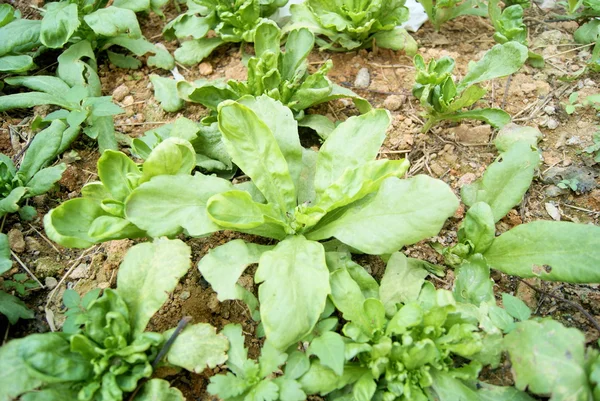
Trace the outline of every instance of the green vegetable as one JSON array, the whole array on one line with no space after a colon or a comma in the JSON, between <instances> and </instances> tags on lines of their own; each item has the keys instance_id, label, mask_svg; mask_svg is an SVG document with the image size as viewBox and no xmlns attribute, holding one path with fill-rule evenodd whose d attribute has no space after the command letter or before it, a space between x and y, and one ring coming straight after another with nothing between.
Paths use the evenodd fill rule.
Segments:
<instances>
[{"instance_id":1,"label":"green vegetable","mask_svg":"<svg viewBox=\"0 0 600 401\"><path fill-rule=\"evenodd\" d=\"M441 25L448 21L464 15L487 16L487 7L486 3L479 0L467 0L463 1L459 0L418 0L424 8L428 16L429 20L437 31L440 31Z\"/></svg>"},{"instance_id":2,"label":"green vegetable","mask_svg":"<svg viewBox=\"0 0 600 401\"><path fill-rule=\"evenodd\" d=\"M315 105L343 97L353 99L360 112L367 112L372 108L368 102L351 91L332 83L326 76L332 65L331 61L326 62L315 74L308 74L308 56L314 45L314 36L309 30L304 28L293 30L288 35L284 53L280 49L281 32L273 22L262 21L256 29L256 55L248 61L248 80L242 82L231 80L227 82L199 80L191 84L182 80L176 84L180 97L188 101L202 104L215 113L220 103L225 100L237 100L245 95L259 96L264 94L282 103L291 109L299 121L304 115L304 110ZM215 121L213 114L204 121Z\"/></svg>"},{"instance_id":3,"label":"green vegetable","mask_svg":"<svg viewBox=\"0 0 600 401\"><path fill-rule=\"evenodd\" d=\"M168 40L192 38L183 42L182 46L173 53L177 61L185 65L193 65L198 63L208 56L218 47L226 43L252 43L255 39L255 30L262 19L271 15L279 8L286 4L288 0L187 0L188 11L180 15L168 23L163 30L164 35ZM214 31L215 37L206 38L209 31Z\"/></svg>"},{"instance_id":4,"label":"green vegetable","mask_svg":"<svg viewBox=\"0 0 600 401\"><path fill-rule=\"evenodd\" d=\"M0 97L0 111L4 111L17 108L29 108L39 105L56 105L59 109L47 115L43 121L60 123L54 127L61 127L62 141L55 154L61 154L79 134L82 130L89 137L98 140L100 151L118 148L114 133L113 115L120 114L124 110L112 103L111 96L101 96L100 80L96 70L96 60L90 42L82 41L72 46L58 57L59 64L56 77L52 76L27 76L7 78L4 81L10 85L24 86L32 90L31 92L11 94ZM85 57L88 61L84 62Z\"/></svg>"},{"instance_id":5,"label":"green vegetable","mask_svg":"<svg viewBox=\"0 0 600 401\"><path fill-rule=\"evenodd\" d=\"M509 75L519 70L526 60L528 56L527 48L519 43L512 41L497 45L488 51L480 61L470 64L468 71L462 81L456 83L452 76L455 64L452 58L444 57L436 61L432 59L426 65L423 58L419 55L415 56L414 63L417 69L416 81L412 91L413 95L418 98L425 111L424 115L427 119L422 131L426 132L435 124L444 120L457 121L470 118L484 121L495 127L501 127L510 122L510 116L502 110L493 108L476 109L460 111L464 108L472 106L486 94L486 90L475 84Z\"/></svg>"},{"instance_id":6,"label":"green vegetable","mask_svg":"<svg viewBox=\"0 0 600 401\"><path fill-rule=\"evenodd\" d=\"M6 368L0 374L0 386L3 390L0 400L6 401L19 397L24 400L46 400L62 398L81 401L119 401L129 399L127 394L135 391L141 379L149 379L157 362L156 357L173 332L155 333L144 331L152 315L158 311L180 279L189 270L191 249L179 240L160 239L152 243L139 244L129 250L119 270L117 290L108 289L96 300L97 293L85 297L82 304L71 294L64 299L71 305L83 309L70 333L55 333L35 334L10 342L0 349L0 364ZM207 366L211 368L226 361L227 339L207 323L198 323L184 328L166 354L166 364L200 372ZM135 399L140 401L154 399L175 401L184 399L182 394L161 379L150 379L144 383Z\"/></svg>"},{"instance_id":7,"label":"green vegetable","mask_svg":"<svg viewBox=\"0 0 600 401\"><path fill-rule=\"evenodd\" d=\"M422 176L400 181L409 165L405 160L375 160L390 120L388 113L383 110L374 110L359 117L353 117L341 124L329 135L318 153L300 147L295 120L287 108L268 97L243 97L239 102L225 101L219 107L219 125L225 145L234 162L252 181L235 187L225 181L203 175L158 177L135 188L126 202L126 217L151 236L175 235L183 231L192 236L201 236L225 229L273 238L279 241L276 246L259 248L239 241L230 242L212 251L198 265L203 275L214 287L220 299L244 299L254 311L257 303L251 295L235 284L248 264L259 263L255 278L259 284L260 316L269 342L282 351L311 332L325 306L325 302L330 289L323 245L317 241L334 237L359 251L375 254L388 253L436 234L447 217L453 214L457 206L456 198L443 182Z\"/></svg>"},{"instance_id":8,"label":"green vegetable","mask_svg":"<svg viewBox=\"0 0 600 401\"><path fill-rule=\"evenodd\" d=\"M322 48L335 51L348 51L363 48L370 48L374 46L396 50L404 50L409 56L417 52L417 43L404 29L397 26L408 20L408 10L404 5L404 0L372 0L358 1L336 0L308 0L303 3L291 5L291 11L292 17L289 25L285 28L286 32L300 28L305 28L317 35L316 44Z\"/></svg>"}]
</instances>

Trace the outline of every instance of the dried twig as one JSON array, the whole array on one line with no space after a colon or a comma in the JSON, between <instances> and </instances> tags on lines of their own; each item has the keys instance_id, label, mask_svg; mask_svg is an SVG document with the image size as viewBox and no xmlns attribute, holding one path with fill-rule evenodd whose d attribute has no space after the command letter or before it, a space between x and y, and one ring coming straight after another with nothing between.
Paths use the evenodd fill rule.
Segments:
<instances>
[{"instance_id":1,"label":"dried twig","mask_svg":"<svg viewBox=\"0 0 600 401\"><path fill-rule=\"evenodd\" d=\"M10 252L11 254L22 268L39 284L41 288L45 288L45 285L41 283L41 282L29 269L21 260L16 254L16 253L11 250Z\"/></svg>"}]
</instances>

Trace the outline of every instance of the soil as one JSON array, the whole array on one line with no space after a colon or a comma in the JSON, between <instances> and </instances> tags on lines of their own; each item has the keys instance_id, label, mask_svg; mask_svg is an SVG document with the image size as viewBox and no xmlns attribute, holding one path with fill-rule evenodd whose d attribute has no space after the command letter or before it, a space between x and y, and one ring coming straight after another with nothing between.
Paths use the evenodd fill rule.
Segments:
<instances>
[{"instance_id":1,"label":"soil","mask_svg":"<svg viewBox=\"0 0 600 401\"><path fill-rule=\"evenodd\" d=\"M596 224L600 215L599 167L585 148L592 145L598 119L594 108L579 108L572 116L565 113L564 105L573 91L579 92L579 100L598 91L599 75L585 74L570 83L559 79L583 69L591 50L574 44L572 34L577 27L575 22L546 22L550 18L534 6L527 13L531 49L547 57L547 66L541 70L526 66L507 83L507 79L498 79L487 83L488 94L480 103L486 106L503 108L512 115L515 123L539 128L544 135L541 145L544 160L538 176L520 205L498 224L498 232L503 232L519 224L540 219L551 219ZM388 108L394 120L380 154L381 158L398 159L406 156L411 163L409 175L426 174L444 180L458 193L461 186L476 179L498 155L491 142L495 134L489 127L476 122L442 123L427 134L420 133L423 122L418 101L410 94L415 75L412 60L399 52L377 49L340 54L314 50L310 57L313 70L330 58L335 64L329 76L332 81L356 91L375 106ZM43 284L60 284L52 292L48 288L31 290L22 298L36 313L35 318L10 327L0 315L0 334L5 340L61 327L63 318L62 292L72 287L82 294L91 289L115 287L118 265L134 241L113 241L85 250L66 249L50 242L44 236L42 218L51 208L68 199L80 196L80 189L86 183L97 179L96 164L99 155L93 142L82 137L62 159L69 165L56 191L31 200L39 214L31 223L19 221L17 216L8 216L3 223L3 232L13 231L13 241L24 240L24 246L12 246L20 260L3 278L8 280L27 266ZM242 323L251 357L257 358L261 342L254 337L256 326L241 303L230 301L221 303L197 269L192 268L171 295L169 300L152 320L148 330L161 331L174 327L183 316L191 316L194 322L208 322L220 329L229 322ZM123 95L118 102L127 112L115 118L116 129L129 137L138 137L145 131L182 116L198 120L208 112L200 106L189 104L179 113L164 113L154 98L149 76L153 72L167 77L169 72L145 67L135 71L119 69L101 59L99 70L105 95L112 95L118 87ZM497 293L508 292L522 298L538 316L549 316L584 332L588 343L593 345L600 336L586 316L567 303L548 294L579 304L596 320L600 320L600 293L598 285L578 285L544 282L534 279L524 281L493 272ZM469 61L478 59L494 45L493 28L487 20L475 17L463 17L445 24L437 33L429 23L414 34L424 59L452 56L456 61L458 78L465 73ZM218 48L202 65L188 68L179 65L179 71L187 80L228 78L246 79L239 46ZM12 157L19 153L31 135L29 125L32 115L22 111L3 113L0 129L0 151ZM156 374L166 378L183 392L188 400L210 400L205 384L219 368L199 374L160 371ZM442 264L442 259L429 245L432 241L451 246L456 240L456 229L464 214L463 206L436 237L405 249L407 255ZM222 232L205 239L184 239L192 247L194 266L212 248L243 235ZM338 100L313 110L340 121L359 112L348 101ZM139 17L146 37L158 42L164 21L154 14ZM485 371L487 379L498 384L511 384L509 361L497 369ZM381 278L384 263L376 257L359 257L358 261L367 267L376 278ZM352 87L360 68L368 68L371 81L367 89ZM440 288L452 288L453 272L449 270L446 277L431 279ZM559 188L560 181L575 178L582 184L577 191ZM168 20L178 14L170 3L165 10ZM242 277L245 285L255 290L251 274ZM177 42L163 42L170 51L177 49ZM28 4L20 3L23 10L31 14ZM41 108L34 111L40 115L48 111Z\"/></svg>"}]
</instances>

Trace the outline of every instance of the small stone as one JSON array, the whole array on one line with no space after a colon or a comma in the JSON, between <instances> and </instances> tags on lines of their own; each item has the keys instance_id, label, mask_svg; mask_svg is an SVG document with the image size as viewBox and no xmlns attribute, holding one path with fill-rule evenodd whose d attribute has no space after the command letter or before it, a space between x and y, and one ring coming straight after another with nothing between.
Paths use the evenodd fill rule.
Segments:
<instances>
[{"instance_id":1,"label":"small stone","mask_svg":"<svg viewBox=\"0 0 600 401\"><path fill-rule=\"evenodd\" d=\"M36 238L28 236L24 238L26 245L26 247L27 251L32 252L40 252L44 249L42 244Z\"/></svg>"},{"instance_id":2,"label":"small stone","mask_svg":"<svg viewBox=\"0 0 600 401\"><path fill-rule=\"evenodd\" d=\"M122 102L123 106L128 107L126 106L130 106L134 103L134 99L133 96L129 95L125 97Z\"/></svg>"},{"instance_id":3,"label":"small stone","mask_svg":"<svg viewBox=\"0 0 600 401\"><path fill-rule=\"evenodd\" d=\"M574 136L570 138L565 142L567 146L568 145L572 146L581 145L582 143L582 141L580 137L578 136Z\"/></svg>"},{"instance_id":4,"label":"small stone","mask_svg":"<svg viewBox=\"0 0 600 401\"><path fill-rule=\"evenodd\" d=\"M431 169L434 174L439 177L443 175L446 171L446 167L445 169L441 164L437 162L433 162L430 166Z\"/></svg>"},{"instance_id":5,"label":"small stone","mask_svg":"<svg viewBox=\"0 0 600 401\"><path fill-rule=\"evenodd\" d=\"M86 278L88 275L88 266L86 263L82 263L74 269L69 276L69 278L74 279L79 279Z\"/></svg>"},{"instance_id":6,"label":"small stone","mask_svg":"<svg viewBox=\"0 0 600 401\"><path fill-rule=\"evenodd\" d=\"M561 219L561 214L558 208L553 204L554 203L549 202L545 203L545 208L548 214L552 219L556 221L560 221Z\"/></svg>"},{"instance_id":7,"label":"small stone","mask_svg":"<svg viewBox=\"0 0 600 401\"><path fill-rule=\"evenodd\" d=\"M578 71L581 67L580 66L576 64L572 64L570 67L571 71L576 72L574 71Z\"/></svg>"},{"instance_id":8,"label":"small stone","mask_svg":"<svg viewBox=\"0 0 600 401\"><path fill-rule=\"evenodd\" d=\"M592 87L595 88L596 86L596 82L588 78L586 78L583 83L584 83L584 85L588 87Z\"/></svg>"},{"instance_id":9,"label":"small stone","mask_svg":"<svg viewBox=\"0 0 600 401\"><path fill-rule=\"evenodd\" d=\"M399 110L404 102L405 102L406 98L405 96L391 95L386 98L383 105L387 109L391 111L395 111Z\"/></svg>"},{"instance_id":10,"label":"small stone","mask_svg":"<svg viewBox=\"0 0 600 401\"><path fill-rule=\"evenodd\" d=\"M364 88L368 88L370 84L370 74L368 69L366 68L362 68L358 71L354 84L355 87Z\"/></svg>"},{"instance_id":11,"label":"small stone","mask_svg":"<svg viewBox=\"0 0 600 401\"><path fill-rule=\"evenodd\" d=\"M37 264L35 268L36 277L43 278L51 276L54 276L60 273L64 268L64 266L58 262L52 257L43 257L37 259Z\"/></svg>"},{"instance_id":12,"label":"small stone","mask_svg":"<svg viewBox=\"0 0 600 401\"><path fill-rule=\"evenodd\" d=\"M110 283L108 282L102 282L97 285L97 288L99 288L103 290L109 288L110 288Z\"/></svg>"},{"instance_id":13,"label":"small stone","mask_svg":"<svg viewBox=\"0 0 600 401\"><path fill-rule=\"evenodd\" d=\"M546 123L546 127L551 130L552 130L556 129L559 125L558 121L552 118L550 118Z\"/></svg>"},{"instance_id":14,"label":"small stone","mask_svg":"<svg viewBox=\"0 0 600 401\"><path fill-rule=\"evenodd\" d=\"M10 247L13 251L17 253L21 253L25 250L26 246L22 232L20 230L13 228L8 233L8 239Z\"/></svg>"},{"instance_id":15,"label":"small stone","mask_svg":"<svg viewBox=\"0 0 600 401\"><path fill-rule=\"evenodd\" d=\"M450 130L455 136L459 143L474 144L483 144L488 143L491 135L491 126L486 124L473 127L465 124L462 124Z\"/></svg>"},{"instance_id":16,"label":"small stone","mask_svg":"<svg viewBox=\"0 0 600 401\"><path fill-rule=\"evenodd\" d=\"M46 277L44 283L48 290L52 290L53 289L58 285L58 280L53 277Z\"/></svg>"},{"instance_id":17,"label":"small stone","mask_svg":"<svg viewBox=\"0 0 600 401\"><path fill-rule=\"evenodd\" d=\"M555 185L551 185L547 187L545 191L545 195L548 197L557 197L569 192L567 189L562 189Z\"/></svg>"},{"instance_id":18,"label":"small stone","mask_svg":"<svg viewBox=\"0 0 600 401\"><path fill-rule=\"evenodd\" d=\"M210 75L212 74L214 70L212 66L209 62L201 62L199 66L199 71L201 75L206 76Z\"/></svg>"},{"instance_id":19,"label":"small stone","mask_svg":"<svg viewBox=\"0 0 600 401\"><path fill-rule=\"evenodd\" d=\"M185 301L191 297L191 293L188 291L183 291L179 296L180 299Z\"/></svg>"},{"instance_id":20,"label":"small stone","mask_svg":"<svg viewBox=\"0 0 600 401\"><path fill-rule=\"evenodd\" d=\"M551 105L548 105L544 107L544 112L548 115L554 115L556 113L556 109L555 107Z\"/></svg>"},{"instance_id":21,"label":"small stone","mask_svg":"<svg viewBox=\"0 0 600 401\"><path fill-rule=\"evenodd\" d=\"M213 312L218 312L220 309L220 303L217 298L215 294L211 295L208 301L208 308Z\"/></svg>"},{"instance_id":22,"label":"small stone","mask_svg":"<svg viewBox=\"0 0 600 401\"><path fill-rule=\"evenodd\" d=\"M130 93L130 89L124 84L122 84L115 89L113 93L113 100L117 102L121 101Z\"/></svg>"},{"instance_id":23,"label":"small stone","mask_svg":"<svg viewBox=\"0 0 600 401\"><path fill-rule=\"evenodd\" d=\"M477 178L476 174L472 173L467 173L465 174L459 178L458 183L458 187L462 187L462 186L470 184L476 180Z\"/></svg>"}]
</instances>

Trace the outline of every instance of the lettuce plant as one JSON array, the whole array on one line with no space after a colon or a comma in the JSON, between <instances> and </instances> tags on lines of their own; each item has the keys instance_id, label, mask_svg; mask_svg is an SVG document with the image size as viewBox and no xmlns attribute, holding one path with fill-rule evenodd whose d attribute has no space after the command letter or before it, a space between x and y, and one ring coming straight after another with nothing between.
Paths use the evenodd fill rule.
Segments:
<instances>
[{"instance_id":1,"label":"lettuce plant","mask_svg":"<svg viewBox=\"0 0 600 401\"><path fill-rule=\"evenodd\" d=\"M527 28L523 21L523 6L516 4L508 6L502 10L498 0L492 0L488 2L488 11L490 19L496 30L494 38L498 43L502 44L511 41L515 41L528 47L528 38ZM533 66L537 68L542 68L545 64L542 56L528 50L528 62Z\"/></svg>"},{"instance_id":2,"label":"lettuce plant","mask_svg":"<svg viewBox=\"0 0 600 401\"><path fill-rule=\"evenodd\" d=\"M318 36L316 40L318 46L325 49L335 51L349 51L364 48L370 48L375 45L381 48L388 48L394 50L403 50L408 54L414 54L417 50L417 45L413 38L404 29L397 26L408 20L408 10L404 5L404 0L373 0L359 1L337 0L328 1L322 0L307 0L303 3L291 5L291 20L285 31L300 28L306 28Z\"/></svg>"},{"instance_id":3,"label":"lettuce plant","mask_svg":"<svg viewBox=\"0 0 600 401\"><path fill-rule=\"evenodd\" d=\"M33 91L6 95L0 97L0 111L4 111L17 108L29 108L39 105L52 105L60 108L44 117L43 122L62 121L62 142L56 153L62 153L79 134L82 130L89 137L98 140L100 151L117 148L117 142L115 137L113 116L122 113L123 109L112 103L111 96L101 96L100 80L96 70L95 58L90 42L82 41L72 46L58 57L58 63L57 76L23 76L6 78L4 82L14 86L23 86Z\"/></svg>"},{"instance_id":4,"label":"lettuce plant","mask_svg":"<svg viewBox=\"0 0 600 401\"><path fill-rule=\"evenodd\" d=\"M439 31L442 25L447 22L458 17L466 15L482 16L482 17L487 15L487 5L482 0L418 0L425 10L428 16L429 20L437 31Z\"/></svg>"},{"instance_id":5,"label":"lettuce plant","mask_svg":"<svg viewBox=\"0 0 600 401\"><path fill-rule=\"evenodd\" d=\"M265 94L289 107L300 120L304 115L304 110L315 105L343 97L351 97L361 112L367 112L372 108L368 102L351 91L331 82L326 76L333 63L328 61L314 74L308 74L308 56L314 45L314 35L306 28L292 30L288 35L284 53L280 48L281 32L274 22L263 21L257 26L255 43L256 55L248 61L248 80L242 82L231 80L227 82L199 80L191 84L181 80L177 86L180 97L188 101L202 104L215 113L219 104L225 100L236 100L245 95L259 96ZM322 125L325 118L311 116L305 122L314 127L317 119ZM326 125L333 127L327 120ZM215 120L212 117L205 121Z\"/></svg>"},{"instance_id":6,"label":"lettuce plant","mask_svg":"<svg viewBox=\"0 0 600 401\"><path fill-rule=\"evenodd\" d=\"M423 58L419 55L415 56L414 61L417 71L416 82L412 90L413 95L418 98L425 111L424 115L427 119L422 131L426 132L433 126L442 120L457 121L464 119L473 119L482 120L495 127L501 127L510 122L510 115L502 110L493 108L462 110L473 105L488 92L476 84L480 82L506 76L518 71L525 62L528 56L527 48L519 43L511 41L504 44L496 45L486 53L480 61L470 64L467 74L460 82L456 83L452 75L455 65L454 59L448 57L444 57L438 60L431 60L426 65Z\"/></svg>"},{"instance_id":7,"label":"lettuce plant","mask_svg":"<svg viewBox=\"0 0 600 401\"><path fill-rule=\"evenodd\" d=\"M213 368L227 359L228 342L226 337L216 333L215 328L205 323L187 325L170 345L170 340L175 329L160 333L144 331L153 314L158 311L190 266L191 249L179 240L159 239L152 243L139 244L130 249L119 269L117 290L108 289L98 298L90 303L79 321L82 325L75 332L34 334L21 339L11 341L0 349L0 362L6 369L0 374L1 400L50 400L63 399L83 401L119 401L132 399L128 394L138 390L135 401L164 400L185 400L180 391L169 387L169 383L160 379L149 379L159 361L160 350L167 351L164 363L199 373L207 366Z\"/></svg>"},{"instance_id":8,"label":"lettuce plant","mask_svg":"<svg viewBox=\"0 0 600 401\"><path fill-rule=\"evenodd\" d=\"M132 57L109 51L113 46L122 47L139 56L149 53L154 54L148 58L148 65L170 70L174 65L173 58L167 51L152 44L143 37L134 11L140 11L144 7L157 9L164 4L164 0L129 1L121 0L107 7L109 0L65 0L53 2L47 2L44 7L42 20L21 19L18 12L7 4L0 5L0 37L4 38L0 46L0 72L23 72L35 67L34 58L47 49L59 49L71 44L87 41L93 44L94 48L102 51L106 50L110 60L117 66L127 68L140 68L141 62Z\"/></svg>"},{"instance_id":9,"label":"lettuce plant","mask_svg":"<svg viewBox=\"0 0 600 401\"><path fill-rule=\"evenodd\" d=\"M177 61L185 65L195 65L210 55L213 50L226 43L252 43L255 39L255 30L261 20L271 15L280 7L284 6L289 0L187 0L188 11L180 15L166 25L163 31L164 36L168 39L192 39L183 41L182 46L173 53ZM210 30L215 32L215 37L206 37Z\"/></svg>"},{"instance_id":10,"label":"lettuce plant","mask_svg":"<svg viewBox=\"0 0 600 401\"><path fill-rule=\"evenodd\" d=\"M214 249L199 262L199 269L218 294L219 300L244 299L253 310L257 307L253 295L235 283L250 263L260 263L254 279L259 283L260 316L268 339L275 348L282 350L309 334L323 310L330 287L325 259L325 248L319 241L334 238L362 252L373 254L386 254L437 233L444 222L457 209L457 199L447 185L440 181L424 176L401 180L409 164L404 160L375 160L391 118L385 110L375 110L358 117L353 117L341 124L328 136L319 152L303 149L300 145L295 121L290 110L268 97L244 97L237 102L225 101L219 106L218 121L225 145L234 162L252 180L234 187L227 181L201 175L156 177L134 189L126 201L125 214L130 221L151 236L176 235L183 231L191 236L201 236L225 229L267 237L278 241L276 246L261 246L236 240Z\"/></svg>"}]
</instances>

